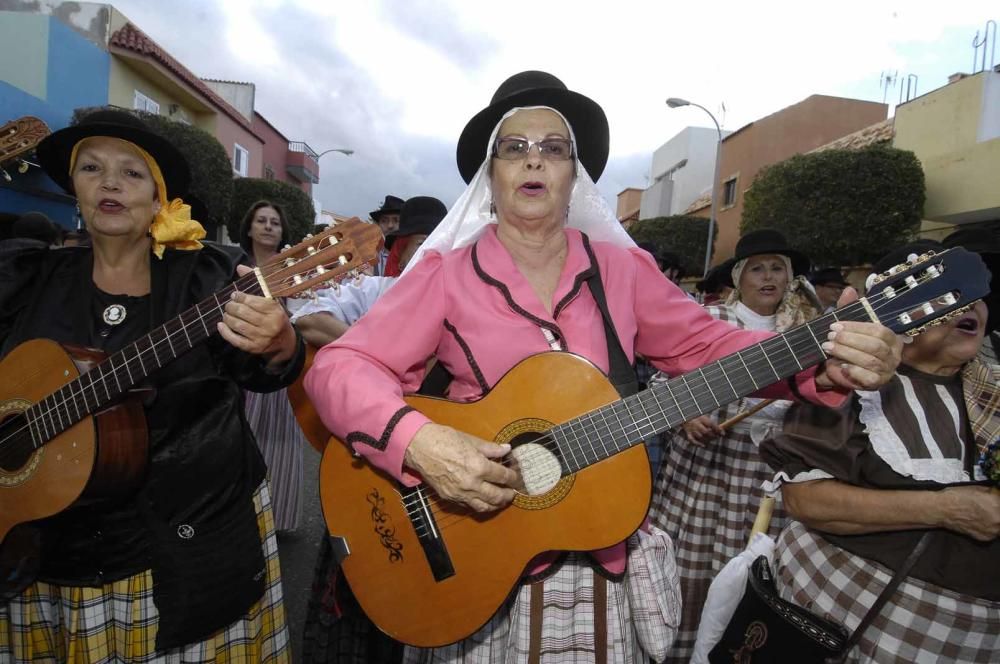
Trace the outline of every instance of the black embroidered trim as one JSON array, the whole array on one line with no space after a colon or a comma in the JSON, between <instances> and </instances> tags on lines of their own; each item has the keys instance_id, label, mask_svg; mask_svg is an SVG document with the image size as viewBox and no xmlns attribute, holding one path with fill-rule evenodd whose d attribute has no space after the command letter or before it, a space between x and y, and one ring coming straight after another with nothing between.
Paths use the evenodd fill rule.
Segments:
<instances>
[{"instance_id":1,"label":"black embroidered trim","mask_svg":"<svg viewBox=\"0 0 1000 664\"><path fill-rule=\"evenodd\" d=\"M474 269L481 280L490 285L496 288L501 292L508 304L515 312L541 327L548 329L560 340L564 340L564 336L558 326L536 317L518 305L513 299L507 286L502 282L494 278L485 272L480 265L478 259L478 244L473 245L471 255Z\"/></svg>"},{"instance_id":2,"label":"black embroidered trim","mask_svg":"<svg viewBox=\"0 0 1000 664\"><path fill-rule=\"evenodd\" d=\"M484 395L489 391L489 387L466 341L460 335L454 325L445 318L444 323L446 328L453 336L462 349L478 383L481 390Z\"/></svg>"},{"instance_id":3,"label":"black embroidered trim","mask_svg":"<svg viewBox=\"0 0 1000 664\"><path fill-rule=\"evenodd\" d=\"M596 258L590 245L589 239L586 234L581 233L582 238L585 250L590 260L590 266L585 270L577 274L575 278L573 287L570 291L555 307L553 317L557 318L562 309L578 294L584 282L597 272L597 265Z\"/></svg>"},{"instance_id":4,"label":"black embroidered trim","mask_svg":"<svg viewBox=\"0 0 1000 664\"><path fill-rule=\"evenodd\" d=\"M804 402L808 402L801 393L797 384L796 377L797 374L788 378L787 381L790 390L793 394L797 401Z\"/></svg>"},{"instance_id":5,"label":"black embroidered trim","mask_svg":"<svg viewBox=\"0 0 1000 664\"><path fill-rule=\"evenodd\" d=\"M384 451L395 428L404 415L416 409L409 406L405 406L394 412L380 438L376 439L366 433L360 432L352 432L347 435L346 442L350 445L360 442L365 444L379 451Z\"/></svg>"}]
</instances>

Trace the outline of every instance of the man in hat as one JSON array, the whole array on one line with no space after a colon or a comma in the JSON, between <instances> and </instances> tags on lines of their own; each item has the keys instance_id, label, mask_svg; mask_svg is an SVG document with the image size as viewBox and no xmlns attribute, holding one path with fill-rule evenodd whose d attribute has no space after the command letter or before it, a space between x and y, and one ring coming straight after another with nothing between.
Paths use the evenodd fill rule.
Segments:
<instances>
[{"instance_id":1,"label":"man in hat","mask_svg":"<svg viewBox=\"0 0 1000 664\"><path fill-rule=\"evenodd\" d=\"M810 274L808 279L815 289L817 297L822 305L824 314L834 310L842 292L849 285L838 268L830 267L816 270Z\"/></svg>"},{"instance_id":2,"label":"man in hat","mask_svg":"<svg viewBox=\"0 0 1000 664\"><path fill-rule=\"evenodd\" d=\"M374 270L374 275L383 276L385 266L392 244L392 235L398 229L400 221L400 215L404 202L401 198L391 195L386 195L380 207L369 213L371 220L378 225L386 239L385 247L380 250Z\"/></svg>"}]
</instances>

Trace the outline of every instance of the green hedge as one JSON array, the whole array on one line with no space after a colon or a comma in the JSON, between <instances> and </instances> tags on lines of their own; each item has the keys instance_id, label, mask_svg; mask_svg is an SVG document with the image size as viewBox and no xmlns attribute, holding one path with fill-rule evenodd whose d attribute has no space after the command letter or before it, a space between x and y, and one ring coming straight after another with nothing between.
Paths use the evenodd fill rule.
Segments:
<instances>
[{"instance_id":1,"label":"green hedge","mask_svg":"<svg viewBox=\"0 0 1000 664\"><path fill-rule=\"evenodd\" d=\"M860 265L872 263L890 248L911 239L919 228L925 199L924 175L919 161L912 152L880 146L858 150L833 150L796 156L762 170L746 193L740 230L742 234L757 228L773 228L782 232L793 246L807 253L815 265Z\"/></svg>"},{"instance_id":2,"label":"green hedge","mask_svg":"<svg viewBox=\"0 0 1000 664\"><path fill-rule=\"evenodd\" d=\"M233 191L232 211L227 225L230 239L238 244L240 224L247 210L258 200L267 200L281 205L288 217L290 237L293 243L298 242L303 236L312 231L315 218L315 213L312 199L300 189L286 182L254 178L235 178L232 183Z\"/></svg>"},{"instance_id":3,"label":"green hedge","mask_svg":"<svg viewBox=\"0 0 1000 664\"><path fill-rule=\"evenodd\" d=\"M636 242L650 242L655 245L659 253L670 251L678 255L682 259L687 275L699 275L703 273L709 221L708 219L689 215L677 215L673 216L651 218L637 221L630 228L628 232ZM717 225L713 230L713 235L717 238L718 230Z\"/></svg>"},{"instance_id":4,"label":"green hedge","mask_svg":"<svg viewBox=\"0 0 1000 664\"><path fill-rule=\"evenodd\" d=\"M155 131L169 140L187 159L192 175L190 192L203 203L207 212L206 218L197 218L205 227L212 238L216 229L230 218L233 194L232 179L232 165L225 149L213 135L195 126L175 121L164 116L131 109L133 114L143 119ZM74 111L72 125L76 123L91 112L104 109L127 110L116 107L99 107L79 108Z\"/></svg>"}]
</instances>

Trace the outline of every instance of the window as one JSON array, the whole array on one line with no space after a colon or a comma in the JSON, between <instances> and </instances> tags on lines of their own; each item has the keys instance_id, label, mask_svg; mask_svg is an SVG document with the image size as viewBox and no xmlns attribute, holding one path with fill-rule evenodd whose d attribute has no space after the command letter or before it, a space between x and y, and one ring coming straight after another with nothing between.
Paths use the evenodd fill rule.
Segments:
<instances>
[{"instance_id":1,"label":"window","mask_svg":"<svg viewBox=\"0 0 1000 664\"><path fill-rule=\"evenodd\" d=\"M243 177L247 177L249 168L249 151L238 144L234 144L233 165L234 174Z\"/></svg>"},{"instance_id":2,"label":"window","mask_svg":"<svg viewBox=\"0 0 1000 664\"><path fill-rule=\"evenodd\" d=\"M155 114L159 114L160 107L158 103L138 90L134 90L134 101L133 105L134 109L145 111Z\"/></svg>"},{"instance_id":3,"label":"window","mask_svg":"<svg viewBox=\"0 0 1000 664\"><path fill-rule=\"evenodd\" d=\"M736 201L736 192L737 178L733 177L723 183L723 190L722 192L723 196L722 205L726 207L735 205Z\"/></svg>"}]
</instances>

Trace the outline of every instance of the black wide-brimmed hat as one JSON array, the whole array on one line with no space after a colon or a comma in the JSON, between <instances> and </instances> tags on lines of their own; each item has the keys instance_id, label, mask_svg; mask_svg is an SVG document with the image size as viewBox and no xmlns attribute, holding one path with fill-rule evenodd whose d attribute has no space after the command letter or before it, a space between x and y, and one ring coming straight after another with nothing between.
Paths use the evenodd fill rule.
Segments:
<instances>
[{"instance_id":1,"label":"black wide-brimmed hat","mask_svg":"<svg viewBox=\"0 0 1000 664\"><path fill-rule=\"evenodd\" d=\"M547 106L559 111L570 125L576 142L575 149L577 156L595 183L606 166L609 149L609 125L603 109L595 102L582 94L569 90L564 83L551 74L540 71L525 71L512 76L502 83L496 91L489 106L479 112L467 123L459 139L457 149L457 161L460 174L466 183L470 182L483 162L488 150L488 143L494 129L504 114L514 108L533 106Z\"/></svg>"},{"instance_id":2,"label":"black wide-brimmed hat","mask_svg":"<svg viewBox=\"0 0 1000 664\"><path fill-rule=\"evenodd\" d=\"M190 169L184 156L167 139L156 133L138 117L124 110L107 109L96 111L87 115L77 124L52 133L37 146L37 153L41 166L53 180L69 193L73 193L71 176L69 172L72 150L79 141L89 137L103 136L117 138L128 141L140 147L154 158L163 176L168 198L183 196L187 191L190 181Z\"/></svg>"},{"instance_id":3,"label":"black wide-brimmed hat","mask_svg":"<svg viewBox=\"0 0 1000 664\"><path fill-rule=\"evenodd\" d=\"M843 274L839 268L832 267L815 270L809 274L808 281L815 286L824 285L834 285L842 287L846 287L850 285L844 278Z\"/></svg>"},{"instance_id":4,"label":"black wide-brimmed hat","mask_svg":"<svg viewBox=\"0 0 1000 664\"><path fill-rule=\"evenodd\" d=\"M398 229L389 234L393 236L429 235L446 215L447 211L446 205L437 198L426 196L418 196L406 200L402 207Z\"/></svg>"},{"instance_id":5,"label":"black wide-brimmed hat","mask_svg":"<svg viewBox=\"0 0 1000 664\"><path fill-rule=\"evenodd\" d=\"M732 278L732 269L738 261L754 256L775 254L787 256L791 260L793 275L800 275L805 274L809 271L810 262L806 255L790 247L785 237L777 230L765 228L748 232L740 238L737 243L734 256L719 265L721 273L720 278L723 284L735 288Z\"/></svg>"},{"instance_id":6,"label":"black wide-brimmed hat","mask_svg":"<svg viewBox=\"0 0 1000 664\"><path fill-rule=\"evenodd\" d=\"M376 222L385 214L400 214L404 203L404 199L391 195L387 195L379 208L369 213L369 217Z\"/></svg>"}]
</instances>

